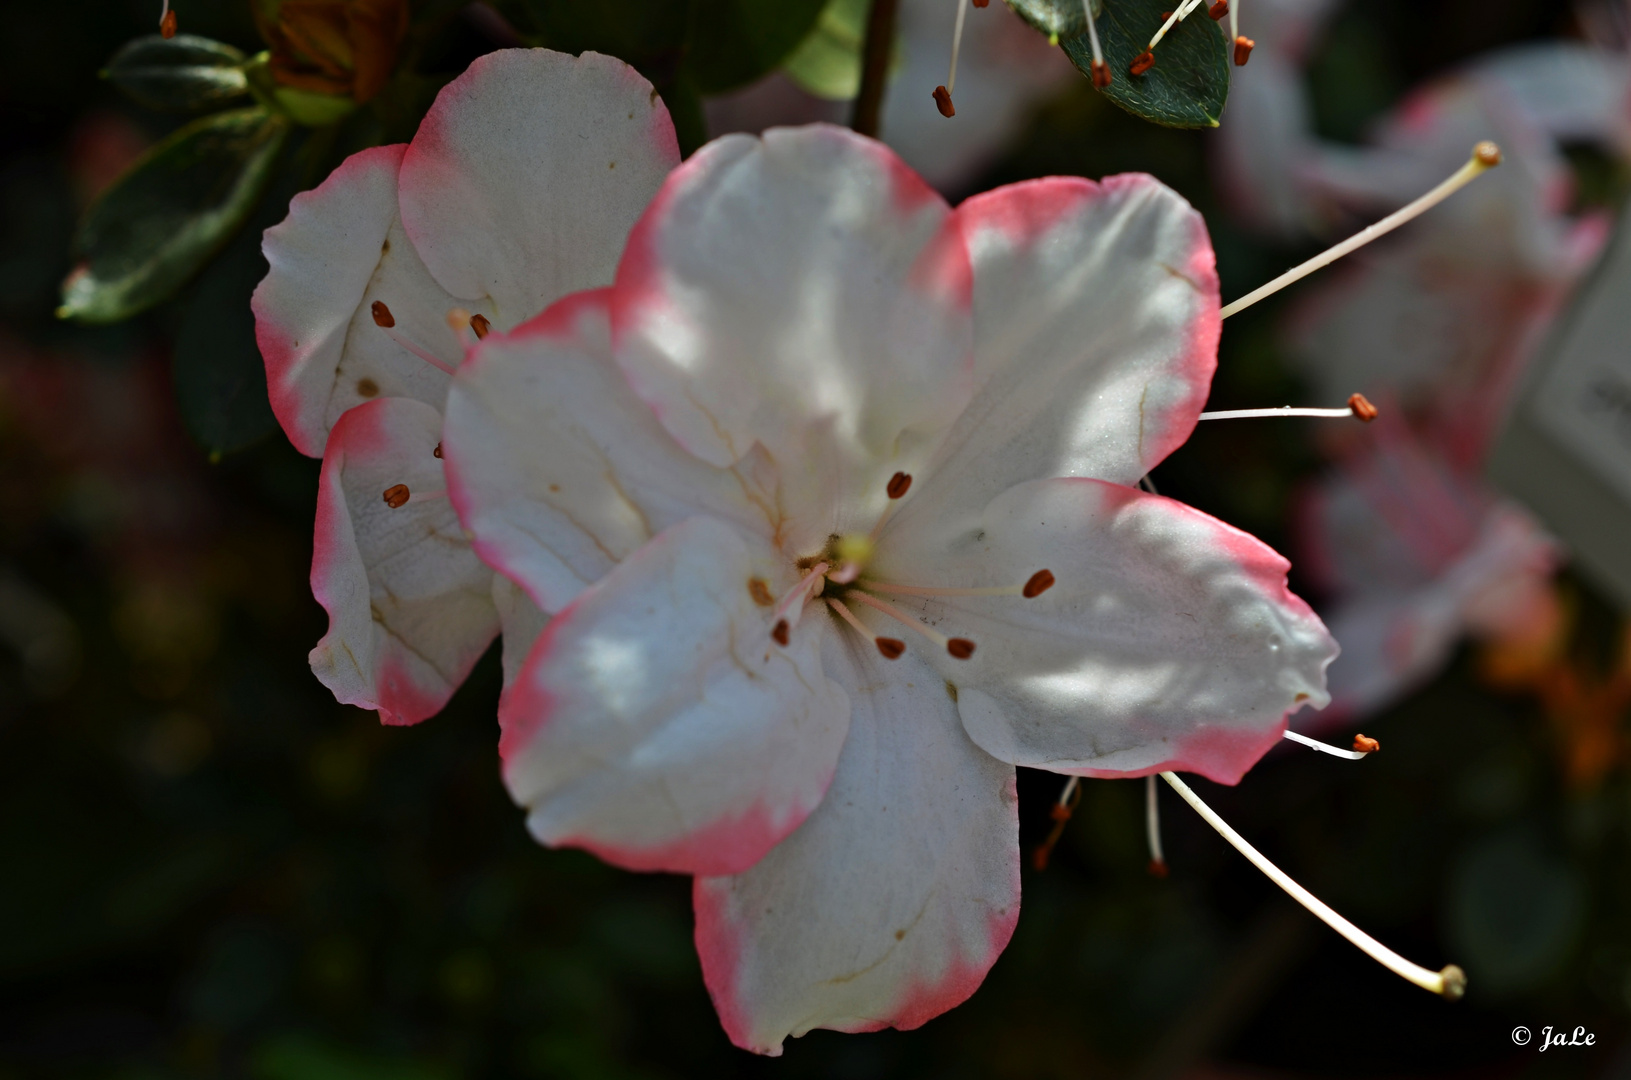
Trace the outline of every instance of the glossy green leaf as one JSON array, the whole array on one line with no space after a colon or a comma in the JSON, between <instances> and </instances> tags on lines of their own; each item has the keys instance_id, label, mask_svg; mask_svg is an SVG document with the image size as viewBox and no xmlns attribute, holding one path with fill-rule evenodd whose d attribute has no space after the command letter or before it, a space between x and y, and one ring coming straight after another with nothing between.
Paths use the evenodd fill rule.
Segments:
<instances>
[{"instance_id":1,"label":"glossy green leaf","mask_svg":"<svg viewBox=\"0 0 1631 1080\"><path fill-rule=\"evenodd\" d=\"M181 34L169 40L155 34L130 41L113 56L102 75L141 105L160 110L185 112L219 108L250 92L243 70L245 55L234 47L203 37Z\"/></svg>"},{"instance_id":2,"label":"glossy green leaf","mask_svg":"<svg viewBox=\"0 0 1631 1080\"><path fill-rule=\"evenodd\" d=\"M685 65L701 94L717 94L747 85L780 66L811 32L826 6L824 0L693 0L692 23Z\"/></svg>"},{"instance_id":3,"label":"glossy green leaf","mask_svg":"<svg viewBox=\"0 0 1631 1080\"><path fill-rule=\"evenodd\" d=\"M113 323L171 297L238 229L257 201L289 128L287 120L259 106L220 113L191 123L150 150L89 208L74 243L80 262L64 283L59 317Z\"/></svg>"},{"instance_id":4,"label":"glossy green leaf","mask_svg":"<svg viewBox=\"0 0 1631 1080\"><path fill-rule=\"evenodd\" d=\"M1155 64L1141 76L1130 75L1129 67L1163 23L1162 15L1172 9L1172 0L1105 0L1103 13L1097 21L1099 37L1113 80L1103 94L1128 112L1155 123L1176 128L1216 128L1228 92L1230 55L1227 38L1220 26L1199 6L1186 20L1175 25L1155 49ZM1092 55L1086 32L1059 42L1082 73L1090 75Z\"/></svg>"},{"instance_id":5,"label":"glossy green leaf","mask_svg":"<svg viewBox=\"0 0 1631 1080\"><path fill-rule=\"evenodd\" d=\"M1009 7L1025 21L1042 33L1062 39L1085 33L1086 26L1082 3L1078 0L1006 0ZM1096 16L1102 14L1103 0L1094 0L1093 5Z\"/></svg>"},{"instance_id":6,"label":"glossy green leaf","mask_svg":"<svg viewBox=\"0 0 1631 1080\"><path fill-rule=\"evenodd\" d=\"M256 443L276 429L276 422L269 404L264 364L256 342L254 317L250 307L250 295L269 269L259 247L263 228L277 222L287 210L287 194L279 189L218 257L192 290L175 344L172 372L182 419L189 432L213 460Z\"/></svg>"}]
</instances>

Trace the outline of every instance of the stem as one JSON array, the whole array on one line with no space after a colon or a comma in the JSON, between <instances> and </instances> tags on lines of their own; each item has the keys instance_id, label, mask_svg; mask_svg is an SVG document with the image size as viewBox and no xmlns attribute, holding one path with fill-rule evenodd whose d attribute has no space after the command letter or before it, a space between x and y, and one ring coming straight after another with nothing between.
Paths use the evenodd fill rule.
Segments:
<instances>
[{"instance_id":1,"label":"stem","mask_svg":"<svg viewBox=\"0 0 1631 1080\"><path fill-rule=\"evenodd\" d=\"M854 103L851 124L853 131L866 136L877 138L895 30L898 0L872 0L864 37L860 88Z\"/></svg>"},{"instance_id":2,"label":"stem","mask_svg":"<svg viewBox=\"0 0 1631 1080\"><path fill-rule=\"evenodd\" d=\"M1357 947L1390 970L1422 988L1451 1000L1459 999L1464 994L1466 979L1460 968L1450 964L1437 973L1409 961L1376 941L1288 876L1248 843L1206 804L1175 774L1169 771L1159 774L1211 826L1254 865L1292 897Z\"/></svg>"}]
</instances>

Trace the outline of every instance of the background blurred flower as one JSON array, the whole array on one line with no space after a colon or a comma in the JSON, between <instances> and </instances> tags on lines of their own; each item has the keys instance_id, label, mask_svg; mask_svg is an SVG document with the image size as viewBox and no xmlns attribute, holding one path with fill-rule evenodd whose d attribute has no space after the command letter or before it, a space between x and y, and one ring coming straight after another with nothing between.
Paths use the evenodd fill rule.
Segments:
<instances>
[{"instance_id":1,"label":"background blurred flower","mask_svg":"<svg viewBox=\"0 0 1631 1080\"><path fill-rule=\"evenodd\" d=\"M270 71L275 82L282 86L351 98L363 104L379 93L394 70L397 52L409 28L409 0L253 0L252 6L257 26L270 49Z\"/></svg>"}]
</instances>

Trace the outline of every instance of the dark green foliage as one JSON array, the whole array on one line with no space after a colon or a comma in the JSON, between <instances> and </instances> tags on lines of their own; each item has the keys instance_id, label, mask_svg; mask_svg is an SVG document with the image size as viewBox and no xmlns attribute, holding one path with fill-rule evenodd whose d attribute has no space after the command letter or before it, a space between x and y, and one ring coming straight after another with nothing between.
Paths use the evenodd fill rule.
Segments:
<instances>
[{"instance_id":1,"label":"dark green foliage","mask_svg":"<svg viewBox=\"0 0 1631 1080\"><path fill-rule=\"evenodd\" d=\"M1102 93L1119 106L1138 117L1172 128L1217 127L1228 91L1230 72L1230 51L1225 33L1207 14L1204 4L1170 30L1154 51L1155 65L1140 76L1130 75L1129 67L1163 23L1162 14L1177 0L1104 0L1104 14L1096 21L1102 48L1114 81ZM1060 42L1070 59L1085 74L1090 74L1092 55L1086 32Z\"/></svg>"},{"instance_id":2,"label":"dark green foliage","mask_svg":"<svg viewBox=\"0 0 1631 1080\"><path fill-rule=\"evenodd\" d=\"M182 112L195 112L222 106L250 93L242 67L246 58L240 50L206 38L182 34L168 40L155 34L133 40L115 54L102 75L140 104L153 109Z\"/></svg>"}]
</instances>

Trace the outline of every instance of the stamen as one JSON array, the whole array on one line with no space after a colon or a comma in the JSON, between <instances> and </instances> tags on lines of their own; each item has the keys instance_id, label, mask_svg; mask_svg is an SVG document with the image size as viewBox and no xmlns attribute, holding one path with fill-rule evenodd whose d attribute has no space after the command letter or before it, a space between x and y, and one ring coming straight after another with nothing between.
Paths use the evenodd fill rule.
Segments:
<instances>
[{"instance_id":1,"label":"stamen","mask_svg":"<svg viewBox=\"0 0 1631 1080\"><path fill-rule=\"evenodd\" d=\"M903 497L909 490L913 479L911 475L904 472L896 472L886 486L886 493L891 500L897 500Z\"/></svg>"},{"instance_id":2,"label":"stamen","mask_svg":"<svg viewBox=\"0 0 1631 1080\"><path fill-rule=\"evenodd\" d=\"M399 483L385 489L382 495L383 500L390 509L397 509L408 503L412 498L422 502L444 497L446 494L445 490L422 492L416 495L412 493L407 485Z\"/></svg>"},{"instance_id":3,"label":"stamen","mask_svg":"<svg viewBox=\"0 0 1631 1080\"><path fill-rule=\"evenodd\" d=\"M1380 747L1374 740L1365 740L1369 745L1369 749L1361 749L1360 741L1364 736L1356 738L1353 751L1344 750L1293 731L1288 730L1283 733L1284 738L1299 743L1317 751L1348 760L1362 760Z\"/></svg>"},{"instance_id":4,"label":"stamen","mask_svg":"<svg viewBox=\"0 0 1631 1080\"><path fill-rule=\"evenodd\" d=\"M1440 971L1434 972L1411 962L1377 942L1293 880L1248 843L1191 791L1189 787L1172 772L1162 772L1161 777L1222 836L1282 889L1352 943L1390 970L1416 985L1451 1000L1458 1000L1465 993L1466 975L1457 965L1448 965Z\"/></svg>"},{"instance_id":5,"label":"stamen","mask_svg":"<svg viewBox=\"0 0 1631 1080\"><path fill-rule=\"evenodd\" d=\"M392 340L407 351L451 376L455 373L454 367L441 360L394 329L396 322L386 303L375 300L371 306L371 313L376 326L380 327Z\"/></svg>"},{"instance_id":6,"label":"stamen","mask_svg":"<svg viewBox=\"0 0 1631 1080\"><path fill-rule=\"evenodd\" d=\"M171 39L176 35L178 27L177 15L169 6L169 0L163 0L159 25L159 30L162 37L166 39Z\"/></svg>"},{"instance_id":7,"label":"stamen","mask_svg":"<svg viewBox=\"0 0 1631 1080\"><path fill-rule=\"evenodd\" d=\"M1239 41L1239 29L1238 25L1239 5L1243 0L1234 0L1230 5L1228 14L1230 20L1228 33L1231 40ZM1237 67L1243 62L1237 61Z\"/></svg>"},{"instance_id":8,"label":"stamen","mask_svg":"<svg viewBox=\"0 0 1631 1080\"><path fill-rule=\"evenodd\" d=\"M864 637L872 638L879 651L886 659L894 660L904 654L905 644L897 639L880 636L874 636L870 630L862 624L846 605L836 598L828 597L827 604L853 628Z\"/></svg>"},{"instance_id":9,"label":"stamen","mask_svg":"<svg viewBox=\"0 0 1631 1080\"><path fill-rule=\"evenodd\" d=\"M1143 75L1154 63L1154 57L1153 52L1147 50L1134 58L1129 67L1129 73L1134 76Z\"/></svg>"},{"instance_id":10,"label":"stamen","mask_svg":"<svg viewBox=\"0 0 1631 1080\"><path fill-rule=\"evenodd\" d=\"M1137 487L1152 495L1159 495L1152 478L1148 473L1139 480Z\"/></svg>"},{"instance_id":11,"label":"stamen","mask_svg":"<svg viewBox=\"0 0 1631 1080\"><path fill-rule=\"evenodd\" d=\"M438 459L442 459L443 457L442 445L439 441L433 451L433 456Z\"/></svg>"},{"instance_id":12,"label":"stamen","mask_svg":"<svg viewBox=\"0 0 1631 1080\"><path fill-rule=\"evenodd\" d=\"M1149 61L1142 69L1132 72L1139 75L1153 63L1153 50L1172 27L1178 22L1183 20L1200 4L1202 0L1184 0L1165 20L1163 24L1149 42L1146 51L1134 61L1134 68L1146 57L1150 57Z\"/></svg>"},{"instance_id":13,"label":"stamen","mask_svg":"<svg viewBox=\"0 0 1631 1080\"><path fill-rule=\"evenodd\" d=\"M1245 66L1255 45L1255 40L1238 34L1234 39L1233 60L1235 66Z\"/></svg>"},{"instance_id":14,"label":"stamen","mask_svg":"<svg viewBox=\"0 0 1631 1080\"><path fill-rule=\"evenodd\" d=\"M1215 21L1221 20L1230 10L1230 6L1227 0L1217 0L1208 8L1208 15Z\"/></svg>"},{"instance_id":15,"label":"stamen","mask_svg":"<svg viewBox=\"0 0 1631 1080\"><path fill-rule=\"evenodd\" d=\"M943 117L950 118L955 115L955 108L951 100L949 92L944 85L936 87L932 95L936 103L938 110Z\"/></svg>"},{"instance_id":16,"label":"stamen","mask_svg":"<svg viewBox=\"0 0 1631 1080\"><path fill-rule=\"evenodd\" d=\"M784 618L779 620L775 625L772 631L772 637L778 644L785 647L789 644L790 636L788 621Z\"/></svg>"},{"instance_id":17,"label":"stamen","mask_svg":"<svg viewBox=\"0 0 1631 1080\"><path fill-rule=\"evenodd\" d=\"M849 594L856 600L874 608L915 630L958 659L969 659L975 650L975 643L965 638L948 638L927 626L895 606L868 594L856 591Z\"/></svg>"},{"instance_id":18,"label":"stamen","mask_svg":"<svg viewBox=\"0 0 1631 1080\"><path fill-rule=\"evenodd\" d=\"M1112 79L1110 70L1104 59L1091 6L1092 0L1083 0L1083 10L1088 29L1092 60L1090 65L1092 85L1098 89L1104 89L1111 85Z\"/></svg>"},{"instance_id":19,"label":"stamen","mask_svg":"<svg viewBox=\"0 0 1631 1080\"><path fill-rule=\"evenodd\" d=\"M1146 834L1151 857L1148 866L1148 871L1152 876L1163 878L1168 877L1168 867L1165 860L1161 841L1158 796L1156 778L1153 774L1146 777Z\"/></svg>"},{"instance_id":20,"label":"stamen","mask_svg":"<svg viewBox=\"0 0 1631 1080\"><path fill-rule=\"evenodd\" d=\"M1031 600L1051 588L1056 580L1051 571L1044 569L1036 572L1022 585L983 587L940 587L907 585L877 581L867 581L864 586L873 591L889 594L934 597L998 596L1019 595Z\"/></svg>"},{"instance_id":21,"label":"stamen","mask_svg":"<svg viewBox=\"0 0 1631 1080\"><path fill-rule=\"evenodd\" d=\"M949 65L948 77L945 85L936 88L933 95L941 115L948 118L955 116L955 109L950 96L954 90L961 42L964 30L967 9L961 0L953 0L956 7L955 25Z\"/></svg>"},{"instance_id":22,"label":"stamen","mask_svg":"<svg viewBox=\"0 0 1631 1080\"><path fill-rule=\"evenodd\" d=\"M1356 393L1349 397L1347 408L1324 408L1282 407L1255 409L1227 410L1204 412L1199 415L1198 420L1212 420L1283 417L1343 418L1355 417L1367 423L1375 419L1380 412L1363 395Z\"/></svg>"},{"instance_id":23,"label":"stamen","mask_svg":"<svg viewBox=\"0 0 1631 1080\"><path fill-rule=\"evenodd\" d=\"M1033 866L1040 871L1046 869L1053 849L1061 837L1064 829L1080 799L1080 778L1072 775L1063 789L1057 802L1049 811L1054 824L1048 836L1033 852Z\"/></svg>"},{"instance_id":24,"label":"stamen","mask_svg":"<svg viewBox=\"0 0 1631 1080\"><path fill-rule=\"evenodd\" d=\"M1426 194L1323 253L1290 270L1241 298L1222 308L1220 318L1226 318L1348 254L1411 220L1450 196L1487 170L1500 162L1500 151L1493 142L1482 142L1475 147L1472 156L1457 172ZM1239 58L1239 44L1237 40L1237 63L1244 63Z\"/></svg>"},{"instance_id":25,"label":"stamen","mask_svg":"<svg viewBox=\"0 0 1631 1080\"><path fill-rule=\"evenodd\" d=\"M1356 734L1353 741L1353 750L1357 752L1372 753L1379 751L1380 747L1379 742L1372 738L1367 737L1362 734Z\"/></svg>"},{"instance_id":26,"label":"stamen","mask_svg":"<svg viewBox=\"0 0 1631 1080\"><path fill-rule=\"evenodd\" d=\"M827 562L818 562L783 597L772 611L772 615L785 621L785 616L801 607L808 598L808 594L813 583L820 581L830 568Z\"/></svg>"},{"instance_id":27,"label":"stamen","mask_svg":"<svg viewBox=\"0 0 1631 1080\"><path fill-rule=\"evenodd\" d=\"M478 340L484 339L491 331L491 323L486 317L478 313L471 316L470 326Z\"/></svg>"}]
</instances>

